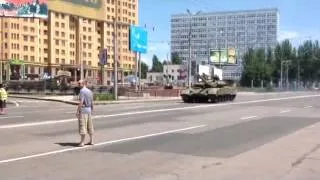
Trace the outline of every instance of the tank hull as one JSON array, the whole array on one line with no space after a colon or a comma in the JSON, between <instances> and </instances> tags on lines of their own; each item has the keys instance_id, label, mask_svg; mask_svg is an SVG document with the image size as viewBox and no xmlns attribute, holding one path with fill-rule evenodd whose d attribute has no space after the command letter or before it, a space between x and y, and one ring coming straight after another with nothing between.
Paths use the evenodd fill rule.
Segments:
<instances>
[{"instance_id":1,"label":"tank hull","mask_svg":"<svg viewBox=\"0 0 320 180\"><path fill-rule=\"evenodd\" d=\"M232 87L225 87L223 88L213 88L195 89L191 89L193 88L187 89L180 94L182 95L180 95L184 103L215 103L233 101L235 100L237 93L236 88Z\"/></svg>"}]
</instances>

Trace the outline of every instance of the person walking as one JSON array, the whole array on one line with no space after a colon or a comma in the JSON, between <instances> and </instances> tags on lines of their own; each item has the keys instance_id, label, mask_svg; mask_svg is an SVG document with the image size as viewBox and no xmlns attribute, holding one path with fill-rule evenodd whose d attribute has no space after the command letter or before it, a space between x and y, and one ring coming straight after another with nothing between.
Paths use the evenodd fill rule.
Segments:
<instances>
[{"instance_id":1,"label":"person walking","mask_svg":"<svg viewBox=\"0 0 320 180\"><path fill-rule=\"evenodd\" d=\"M93 136L94 130L92 117L93 105L93 94L91 90L87 88L87 81L85 80L80 80L79 83L81 89L79 95L79 102L76 115L78 119L79 125L79 133L81 137L81 142L77 145L81 147L84 146L85 137L88 133L90 137L90 142L86 145L93 145Z\"/></svg>"},{"instance_id":2,"label":"person walking","mask_svg":"<svg viewBox=\"0 0 320 180\"><path fill-rule=\"evenodd\" d=\"M4 84L0 84L0 114L2 114L2 115L7 113L6 109L7 97L8 96L6 91L3 85Z\"/></svg>"}]
</instances>

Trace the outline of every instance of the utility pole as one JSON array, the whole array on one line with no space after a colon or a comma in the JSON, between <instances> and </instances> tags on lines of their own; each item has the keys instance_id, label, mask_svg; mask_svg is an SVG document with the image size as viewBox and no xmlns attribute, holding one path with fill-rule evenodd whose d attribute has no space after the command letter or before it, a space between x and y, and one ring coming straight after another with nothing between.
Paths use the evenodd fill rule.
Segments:
<instances>
[{"instance_id":1,"label":"utility pole","mask_svg":"<svg viewBox=\"0 0 320 180\"><path fill-rule=\"evenodd\" d=\"M283 73L282 75L283 70L282 65L283 65L283 61L281 61L281 66L280 79L280 87L282 90L283 84L282 80L283 78Z\"/></svg>"},{"instance_id":2,"label":"utility pole","mask_svg":"<svg viewBox=\"0 0 320 180\"><path fill-rule=\"evenodd\" d=\"M138 62L140 58L140 53L137 53L136 51L135 55L136 59L135 74L135 89L137 93L138 89L138 78L137 80L138 76L138 63L140 62Z\"/></svg>"},{"instance_id":3,"label":"utility pole","mask_svg":"<svg viewBox=\"0 0 320 180\"><path fill-rule=\"evenodd\" d=\"M141 85L141 80L142 76L141 71L141 53L139 53L139 86L140 92L142 90Z\"/></svg>"},{"instance_id":4,"label":"utility pole","mask_svg":"<svg viewBox=\"0 0 320 180\"><path fill-rule=\"evenodd\" d=\"M188 68L188 86L190 89L191 85L191 30L192 22L191 20L192 16L190 14L190 18L189 27L190 25L189 30L189 53Z\"/></svg>"},{"instance_id":5,"label":"utility pole","mask_svg":"<svg viewBox=\"0 0 320 180\"><path fill-rule=\"evenodd\" d=\"M4 44L3 46L4 42L3 44L4 40L4 26L3 28L4 24L3 22L4 20L4 13L2 13L1 22L1 54L0 69L0 82L2 85L3 81L3 71L2 71L3 69L4 55L3 56L4 52L4 46L3 48Z\"/></svg>"},{"instance_id":6,"label":"utility pole","mask_svg":"<svg viewBox=\"0 0 320 180\"><path fill-rule=\"evenodd\" d=\"M286 88L289 89L289 63L287 63L287 75L286 84Z\"/></svg>"},{"instance_id":7,"label":"utility pole","mask_svg":"<svg viewBox=\"0 0 320 180\"><path fill-rule=\"evenodd\" d=\"M117 7L118 3L118 0L115 0L115 10L114 25L114 96L115 100L118 100L118 62L117 57L118 57L117 40L117 24L118 26L117 19L118 11Z\"/></svg>"},{"instance_id":8,"label":"utility pole","mask_svg":"<svg viewBox=\"0 0 320 180\"><path fill-rule=\"evenodd\" d=\"M290 64L291 60L282 60L281 63L281 72L280 83L281 83L280 87L283 88L283 64L287 63L286 64L287 68L286 69L286 87L288 87L288 72L289 62Z\"/></svg>"},{"instance_id":9,"label":"utility pole","mask_svg":"<svg viewBox=\"0 0 320 180\"><path fill-rule=\"evenodd\" d=\"M189 9L187 9L187 12L190 18L189 25L189 57L188 68L189 66L188 71L188 87L191 87L191 67L192 69L191 62L191 41L192 25L192 17L193 15ZM197 15L201 13L201 11L198 11L198 12L194 14Z\"/></svg>"},{"instance_id":10,"label":"utility pole","mask_svg":"<svg viewBox=\"0 0 320 180\"><path fill-rule=\"evenodd\" d=\"M298 89L300 89L300 60L298 57L298 69L297 73L298 85Z\"/></svg>"},{"instance_id":11,"label":"utility pole","mask_svg":"<svg viewBox=\"0 0 320 180\"><path fill-rule=\"evenodd\" d=\"M80 62L80 79L83 80L84 78L84 72L83 61L82 55L83 56L82 48L83 50L82 43L83 45L82 40L82 36L80 33L80 54L79 58Z\"/></svg>"}]
</instances>

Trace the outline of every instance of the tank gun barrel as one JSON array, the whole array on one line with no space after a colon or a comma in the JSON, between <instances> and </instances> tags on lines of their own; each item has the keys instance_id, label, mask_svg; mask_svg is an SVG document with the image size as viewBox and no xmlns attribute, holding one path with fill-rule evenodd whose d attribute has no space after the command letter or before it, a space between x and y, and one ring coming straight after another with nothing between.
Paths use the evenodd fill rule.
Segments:
<instances>
[{"instance_id":1,"label":"tank gun barrel","mask_svg":"<svg viewBox=\"0 0 320 180\"><path fill-rule=\"evenodd\" d=\"M205 74L199 75L201 74L197 74L198 77L206 84L208 84L207 78Z\"/></svg>"}]
</instances>

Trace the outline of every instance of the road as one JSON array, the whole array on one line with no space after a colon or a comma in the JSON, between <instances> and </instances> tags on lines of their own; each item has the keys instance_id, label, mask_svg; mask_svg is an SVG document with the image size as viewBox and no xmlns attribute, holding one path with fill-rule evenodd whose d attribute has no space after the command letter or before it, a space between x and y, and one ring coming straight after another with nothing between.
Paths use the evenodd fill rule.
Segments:
<instances>
[{"instance_id":1,"label":"road","mask_svg":"<svg viewBox=\"0 0 320 180\"><path fill-rule=\"evenodd\" d=\"M22 102L20 106L9 105L9 114L0 116L0 133L1 137L0 146L0 172L2 179L74 179L78 180L85 179L143 179L167 180L176 179L279 179L287 180L302 177L306 179L320 179L320 173L320 151L319 138L320 132L319 93L300 92L298 93L281 93L258 95L239 95L234 102L217 104L186 104L176 101L153 103L139 103L104 105L96 106L94 110L95 136L95 145L82 148L74 147L79 140L77 132L77 122L75 118L75 106L59 103L20 99L14 99Z\"/></svg>"}]
</instances>

